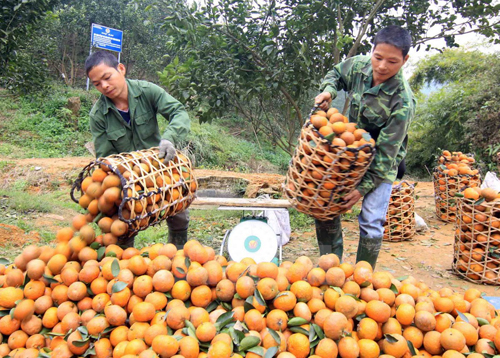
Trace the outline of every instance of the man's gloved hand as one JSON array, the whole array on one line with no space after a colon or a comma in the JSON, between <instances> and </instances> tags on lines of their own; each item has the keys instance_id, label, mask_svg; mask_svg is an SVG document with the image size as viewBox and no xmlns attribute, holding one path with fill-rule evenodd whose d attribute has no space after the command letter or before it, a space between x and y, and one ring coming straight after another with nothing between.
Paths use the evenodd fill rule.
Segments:
<instances>
[{"instance_id":1,"label":"man's gloved hand","mask_svg":"<svg viewBox=\"0 0 500 358\"><path fill-rule=\"evenodd\" d=\"M165 139L162 139L159 144L159 158L164 158L163 162L166 163L170 161L175 157L176 153L176 151L174 145L169 141Z\"/></svg>"}]
</instances>

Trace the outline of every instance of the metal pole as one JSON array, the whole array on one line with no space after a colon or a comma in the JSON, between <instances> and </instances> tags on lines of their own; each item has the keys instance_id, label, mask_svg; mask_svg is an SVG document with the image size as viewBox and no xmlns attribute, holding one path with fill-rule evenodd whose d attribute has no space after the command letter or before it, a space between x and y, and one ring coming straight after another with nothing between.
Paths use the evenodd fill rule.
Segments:
<instances>
[{"instance_id":1,"label":"metal pole","mask_svg":"<svg viewBox=\"0 0 500 358\"><path fill-rule=\"evenodd\" d=\"M118 61L120 64L120 58L121 52L118 52Z\"/></svg>"},{"instance_id":2,"label":"metal pole","mask_svg":"<svg viewBox=\"0 0 500 358\"><path fill-rule=\"evenodd\" d=\"M92 54L92 27L91 29L91 39L90 43L89 56ZM89 78L90 77L86 76L87 77L86 86L86 90L89 91ZM93 26L92 24L91 27Z\"/></svg>"}]
</instances>

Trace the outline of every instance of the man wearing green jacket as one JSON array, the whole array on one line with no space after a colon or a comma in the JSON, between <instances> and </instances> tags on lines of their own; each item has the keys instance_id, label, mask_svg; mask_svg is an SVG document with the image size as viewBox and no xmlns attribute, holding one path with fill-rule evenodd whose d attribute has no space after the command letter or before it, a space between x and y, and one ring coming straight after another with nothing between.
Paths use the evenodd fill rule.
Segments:
<instances>
[{"instance_id":1,"label":"man wearing green jacket","mask_svg":"<svg viewBox=\"0 0 500 358\"><path fill-rule=\"evenodd\" d=\"M175 146L185 139L190 129L190 119L182 104L157 85L149 82L137 80L130 80L125 78L126 70L125 66L117 61L116 57L108 51L97 51L86 58L85 67L87 75L94 86L102 95L95 104L90 113L90 128L93 138L97 158L159 146L160 158L164 158L165 163L173 159L175 155ZM169 229L168 240L180 249L187 240L187 231L189 223L189 215L187 210L166 220ZM158 113L168 120L169 124L162 136L160 132L157 119ZM133 246L133 238L125 242L120 243L126 246Z\"/></svg>"},{"instance_id":2,"label":"man wearing green jacket","mask_svg":"<svg viewBox=\"0 0 500 358\"><path fill-rule=\"evenodd\" d=\"M408 53L411 46L411 37L407 31L397 26L390 26L379 31L375 37L371 56L355 56L335 66L325 77L320 89L322 91L314 100L322 109L327 110L331 102L337 96L337 91L342 89L350 94L349 122L357 123L360 128L367 130L376 141L376 152L373 162L355 190L344 198L343 209L349 209L363 197L362 209L358 218L360 230L360 236L356 261L366 260L375 268L383 237L385 219L393 183L396 177L399 165L406 155L407 135L409 125L415 110L415 100L409 85L402 73L402 67L408 59ZM340 216L330 221L316 221L316 230L320 254L335 253L342 260L343 242Z\"/></svg>"}]
</instances>

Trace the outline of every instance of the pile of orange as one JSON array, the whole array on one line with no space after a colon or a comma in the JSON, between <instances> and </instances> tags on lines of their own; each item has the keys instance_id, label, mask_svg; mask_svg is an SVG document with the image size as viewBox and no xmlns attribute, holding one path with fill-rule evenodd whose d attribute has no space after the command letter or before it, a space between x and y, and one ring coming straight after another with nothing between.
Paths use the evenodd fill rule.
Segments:
<instances>
[{"instance_id":1,"label":"pile of orange","mask_svg":"<svg viewBox=\"0 0 500 358\"><path fill-rule=\"evenodd\" d=\"M69 358L76 357L150 358L243 357L315 358L436 357L488 357L500 351L500 318L491 304L481 297L481 291L470 289L461 294L447 287L437 291L411 277L394 278L389 272L373 271L368 263L360 262L355 265L343 263L333 254L321 256L316 266L305 256L276 265L266 262L256 264L252 259L233 262L215 254L213 249L191 239L179 252L172 244L155 244L140 250L108 245L101 260L94 249L86 247L77 255L62 240L55 249L27 246L11 265L0 265L0 356Z\"/></svg>"},{"instance_id":2,"label":"pile of orange","mask_svg":"<svg viewBox=\"0 0 500 358\"><path fill-rule=\"evenodd\" d=\"M415 233L415 213L414 209L415 203L414 186L405 181L401 182L394 182L393 185L385 222L384 240L389 241L397 242L410 239Z\"/></svg>"},{"instance_id":3,"label":"pile of orange","mask_svg":"<svg viewBox=\"0 0 500 358\"><path fill-rule=\"evenodd\" d=\"M357 127L356 123L349 123L347 118L334 108L330 108L328 112L316 111L309 119L302 130L298 145L287 174L287 178L284 187L284 193L298 211L311 215L319 219L326 219L333 215L337 215L342 212L342 197L349 193L359 182L370 164L375 143L368 132Z\"/></svg>"},{"instance_id":4,"label":"pile of orange","mask_svg":"<svg viewBox=\"0 0 500 358\"><path fill-rule=\"evenodd\" d=\"M480 186L481 182L479 171L473 167L476 159L461 152L451 152L444 150L438 160L438 165L434 171L434 188L436 200L436 213L440 220L454 222L456 219L457 205L455 195L468 188Z\"/></svg>"},{"instance_id":5,"label":"pile of orange","mask_svg":"<svg viewBox=\"0 0 500 358\"><path fill-rule=\"evenodd\" d=\"M465 189L462 194L464 198L460 199L455 237L454 256L454 261L453 268L460 275L472 281L478 281L490 284L500 285L500 195L496 190L489 188L482 189L475 187Z\"/></svg>"},{"instance_id":6,"label":"pile of orange","mask_svg":"<svg viewBox=\"0 0 500 358\"><path fill-rule=\"evenodd\" d=\"M73 221L73 228L78 231L88 223L95 222L98 226L102 235L98 241L107 245L117 243L117 239L144 228L165 218L176 214L184 210L194 198L194 194L197 188L196 180L192 176L189 159L180 153L166 167L157 157L157 150L146 150L111 156L100 161L95 161L88 171L85 169L78 187L81 193L78 201L80 206L86 211L84 215L78 215ZM93 241L86 240L88 245Z\"/></svg>"}]
</instances>

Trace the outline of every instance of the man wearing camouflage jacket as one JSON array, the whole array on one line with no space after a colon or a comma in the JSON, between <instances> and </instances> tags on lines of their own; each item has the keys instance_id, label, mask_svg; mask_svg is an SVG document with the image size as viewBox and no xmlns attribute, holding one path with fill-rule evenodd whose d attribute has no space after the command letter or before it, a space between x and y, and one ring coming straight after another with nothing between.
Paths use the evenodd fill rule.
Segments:
<instances>
[{"instance_id":1,"label":"man wearing camouflage jacket","mask_svg":"<svg viewBox=\"0 0 500 358\"><path fill-rule=\"evenodd\" d=\"M408 83L403 76L401 68L406 63L411 45L411 37L407 31L397 26L390 26L381 30L374 39L374 46L371 56L355 56L337 65L326 76L321 86L321 93L315 99L322 109L327 110L332 100L342 88L350 95L349 121L368 131L376 141L376 152L373 162L355 190L344 198L344 208L349 209L363 196L362 211L358 217L360 233L356 262L365 260L375 267L383 237L385 219L393 183L396 177L398 166L406 155L407 135L409 125L415 110L415 100ZM330 221L316 221L316 230L320 254L335 253L342 260L343 242L340 216Z\"/></svg>"}]
</instances>

